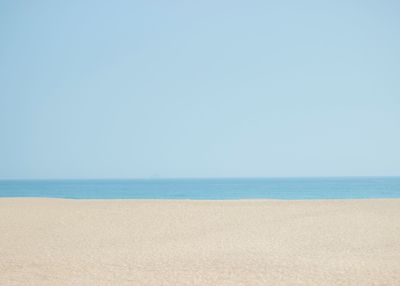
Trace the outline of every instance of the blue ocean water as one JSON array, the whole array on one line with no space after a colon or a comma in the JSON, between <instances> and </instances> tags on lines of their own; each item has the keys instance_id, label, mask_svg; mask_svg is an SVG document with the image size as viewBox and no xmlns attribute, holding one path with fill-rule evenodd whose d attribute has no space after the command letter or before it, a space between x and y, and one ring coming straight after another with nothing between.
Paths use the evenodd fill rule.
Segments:
<instances>
[{"instance_id":1,"label":"blue ocean water","mask_svg":"<svg viewBox=\"0 0 400 286\"><path fill-rule=\"evenodd\" d=\"M345 178L287 178L233 179L153 179L119 180L6 180L0 181L0 197L40 197L86 199L208 199L212 200L237 199L257 199L261 198L294 200L299 199L334 199L389 198L400 198L400 177L347 177Z\"/></svg>"}]
</instances>

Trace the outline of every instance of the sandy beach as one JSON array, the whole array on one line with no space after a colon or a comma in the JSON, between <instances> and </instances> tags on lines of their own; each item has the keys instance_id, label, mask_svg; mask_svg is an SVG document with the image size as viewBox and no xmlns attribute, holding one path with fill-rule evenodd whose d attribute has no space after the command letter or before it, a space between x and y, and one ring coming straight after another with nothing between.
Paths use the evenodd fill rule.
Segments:
<instances>
[{"instance_id":1,"label":"sandy beach","mask_svg":"<svg viewBox=\"0 0 400 286\"><path fill-rule=\"evenodd\" d=\"M233 201L183 201L95 200L25 199L0 199L0 285L226 285L400 285L400 199L362 200L300 201L245 200Z\"/></svg>"}]
</instances>

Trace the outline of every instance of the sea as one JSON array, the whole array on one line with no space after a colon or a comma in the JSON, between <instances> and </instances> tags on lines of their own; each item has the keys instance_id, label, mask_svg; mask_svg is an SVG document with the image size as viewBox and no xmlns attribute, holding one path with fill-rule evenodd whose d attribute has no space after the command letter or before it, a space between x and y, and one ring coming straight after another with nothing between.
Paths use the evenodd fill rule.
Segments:
<instances>
[{"instance_id":1,"label":"sea","mask_svg":"<svg viewBox=\"0 0 400 286\"><path fill-rule=\"evenodd\" d=\"M177 199L210 200L262 199L303 200L328 199L358 199L381 198L400 198L400 177L341 177L333 178L224 178L202 179L121 179L99 180L0 180L0 197L35 197L81 199Z\"/></svg>"}]
</instances>

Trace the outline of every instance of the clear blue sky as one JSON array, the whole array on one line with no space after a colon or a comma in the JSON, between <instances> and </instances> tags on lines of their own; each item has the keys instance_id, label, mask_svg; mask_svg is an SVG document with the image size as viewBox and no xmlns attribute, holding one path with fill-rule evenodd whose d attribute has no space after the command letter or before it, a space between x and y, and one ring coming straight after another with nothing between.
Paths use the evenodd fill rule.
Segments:
<instances>
[{"instance_id":1,"label":"clear blue sky","mask_svg":"<svg viewBox=\"0 0 400 286\"><path fill-rule=\"evenodd\" d=\"M154 176L169 177L248 177L400 175L400 1L148 1L0 1L0 178L133 178Z\"/></svg>"}]
</instances>

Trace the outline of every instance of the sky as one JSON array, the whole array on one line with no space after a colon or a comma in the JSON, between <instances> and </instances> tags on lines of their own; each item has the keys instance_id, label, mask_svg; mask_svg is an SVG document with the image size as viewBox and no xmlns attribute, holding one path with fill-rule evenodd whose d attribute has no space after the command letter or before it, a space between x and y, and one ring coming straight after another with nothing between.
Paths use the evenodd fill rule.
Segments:
<instances>
[{"instance_id":1,"label":"sky","mask_svg":"<svg viewBox=\"0 0 400 286\"><path fill-rule=\"evenodd\" d=\"M24 1L2 0L0 4L0 179L112 178L243 177L357 176L400 176L400 1L339 1L98 1Z\"/></svg>"}]
</instances>

